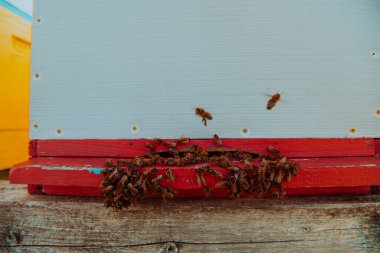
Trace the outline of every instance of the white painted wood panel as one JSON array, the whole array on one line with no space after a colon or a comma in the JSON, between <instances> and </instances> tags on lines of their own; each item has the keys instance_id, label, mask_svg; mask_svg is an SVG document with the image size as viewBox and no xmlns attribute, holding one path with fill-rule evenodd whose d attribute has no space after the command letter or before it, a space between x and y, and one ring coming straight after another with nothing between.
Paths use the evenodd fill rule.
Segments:
<instances>
[{"instance_id":1,"label":"white painted wood panel","mask_svg":"<svg viewBox=\"0 0 380 253\"><path fill-rule=\"evenodd\" d=\"M57 138L73 139L86 138L141 138L150 137L177 138L183 133L193 138L208 138L216 132L224 138L325 137L372 137L380 135L380 117L375 115L375 109L380 107L380 64L377 55L380 51L380 1L374 0L234 0L181 1L169 0L141 0L137 1L115 0L35 0L32 52L30 122L30 138L44 139ZM205 128L192 110L195 106L203 106L214 115L214 119ZM262 94L280 92L285 100L271 111L266 110L267 97ZM129 130L134 123L140 128L136 134ZM249 128L249 135L241 135L241 128ZM356 135L349 135L349 128L357 128ZM61 135L57 135L56 129L62 129Z\"/></svg>"}]
</instances>

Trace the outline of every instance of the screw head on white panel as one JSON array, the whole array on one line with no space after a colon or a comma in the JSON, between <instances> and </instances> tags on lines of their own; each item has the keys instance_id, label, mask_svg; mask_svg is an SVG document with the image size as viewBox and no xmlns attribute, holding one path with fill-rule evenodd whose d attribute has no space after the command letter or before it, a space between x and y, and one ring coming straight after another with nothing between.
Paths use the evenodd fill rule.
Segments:
<instances>
[{"instance_id":1,"label":"screw head on white panel","mask_svg":"<svg viewBox=\"0 0 380 253\"><path fill-rule=\"evenodd\" d=\"M39 72L34 72L33 75L33 79L35 80L39 80L41 76Z\"/></svg>"},{"instance_id":2,"label":"screw head on white panel","mask_svg":"<svg viewBox=\"0 0 380 253\"><path fill-rule=\"evenodd\" d=\"M57 136L61 136L63 133L62 129L59 128L55 130L55 132Z\"/></svg>"},{"instance_id":3,"label":"screw head on white panel","mask_svg":"<svg viewBox=\"0 0 380 253\"><path fill-rule=\"evenodd\" d=\"M37 24L41 24L42 20L41 17L36 17L35 20L36 25Z\"/></svg>"},{"instance_id":4,"label":"screw head on white panel","mask_svg":"<svg viewBox=\"0 0 380 253\"><path fill-rule=\"evenodd\" d=\"M139 126L136 124L132 124L130 128L131 132L133 133L137 133L139 130Z\"/></svg>"},{"instance_id":5,"label":"screw head on white panel","mask_svg":"<svg viewBox=\"0 0 380 253\"><path fill-rule=\"evenodd\" d=\"M375 110L374 108L374 115L380 117L380 108L376 108Z\"/></svg>"},{"instance_id":6,"label":"screw head on white panel","mask_svg":"<svg viewBox=\"0 0 380 253\"><path fill-rule=\"evenodd\" d=\"M370 57L374 59L375 59L379 56L378 55L376 50L372 50L370 53Z\"/></svg>"},{"instance_id":7,"label":"screw head on white panel","mask_svg":"<svg viewBox=\"0 0 380 253\"><path fill-rule=\"evenodd\" d=\"M355 128L350 128L348 131L349 134L352 135L356 135L357 133L357 129Z\"/></svg>"},{"instance_id":8,"label":"screw head on white panel","mask_svg":"<svg viewBox=\"0 0 380 253\"><path fill-rule=\"evenodd\" d=\"M39 124L38 123L34 123L32 126L33 129L37 130L39 128Z\"/></svg>"},{"instance_id":9,"label":"screw head on white panel","mask_svg":"<svg viewBox=\"0 0 380 253\"><path fill-rule=\"evenodd\" d=\"M241 134L244 135L248 135L249 133L249 129L247 128L242 128L241 130Z\"/></svg>"}]
</instances>

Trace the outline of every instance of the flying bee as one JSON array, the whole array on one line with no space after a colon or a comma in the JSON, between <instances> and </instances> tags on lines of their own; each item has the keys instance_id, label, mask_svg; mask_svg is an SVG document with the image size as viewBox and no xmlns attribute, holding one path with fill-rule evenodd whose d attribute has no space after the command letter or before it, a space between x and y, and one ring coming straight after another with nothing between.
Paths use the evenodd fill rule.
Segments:
<instances>
[{"instance_id":1,"label":"flying bee","mask_svg":"<svg viewBox=\"0 0 380 253\"><path fill-rule=\"evenodd\" d=\"M219 147L223 146L222 145L222 142L220 138L217 134L214 134L213 139L214 143Z\"/></svg>"},{"instance_id":2,"label":"flying bee","mask_svg":"<svg viewBox=\"0 0 380 253\"><path fill-rule=\"evenodd\" d=\"M149 150L153 152L154 150L155 152L156 148L152 143L147 142L143 144L145 145L145 147L149 149Z\"/></svg>"},{"instance_id":3,"label":"flying bee","mask_svg":"<svg viewBox=\"0 0 380 253\"><path fill-rule=\"evenodd\" d=\"M183 135L180 137L181 138L177 140L177 141L178 146L180 144L188 143L190 140L191 139Z\"/></svg>"},{"instance_id":4,"label":"flying bee","mask_svg":"<svg viewBox=\"0 0 380 253\"><path fill-rule=\"evenodd\" d=\"M157 177L151 180L151 183L154 185L158 185L159 182L163 179L163 175L158 175Z\"/></svg>"},{"instance_id":5,"label":"flying bee","mask_svg":"<svg viewBox=\"0 0 380 253\"><path fill-rule=\"evenodd\" d=\"M138 190L131 184L133 183L128 183L127 187L130 192L131 192L132 196L135 196L139 194Z\"/></svg>"},{"instance_id":6,"label":"flying bee","mask_svg":"<svg viewBox=\"0 0 380 253\"><path fill-rule=\"evenodd\" d=\"M281 94L280 93L276 93L272 95L267 95L269 98L270 96L270 98L267 103L267 110L270 110L274 108L276 104L280 101L281 97Z\"/></svg>"},{"instance_id":7,"label":"flying bee","mask_svg":"<svg viewBox=\"0 0 380 253\"><path fill-rule=\"evenodd\" d=\"M206 127L207 125L207 120L212 120L213 118L211 114L203 108L199 107L195 108L195 115L196 115L202 118L202 122Z\"/></svg>"},{"instance_id":8,"label":"flying bee","mask_svg":"<svg viewBox=\"0 0 380 253\"><path fill-rule=\"evenodd\" d=\"M167 176L167 180L171 182L174 182L176 178L173 171L171 169L167 168L165 171L165 173Z\"/></svg>"}]
</instances>

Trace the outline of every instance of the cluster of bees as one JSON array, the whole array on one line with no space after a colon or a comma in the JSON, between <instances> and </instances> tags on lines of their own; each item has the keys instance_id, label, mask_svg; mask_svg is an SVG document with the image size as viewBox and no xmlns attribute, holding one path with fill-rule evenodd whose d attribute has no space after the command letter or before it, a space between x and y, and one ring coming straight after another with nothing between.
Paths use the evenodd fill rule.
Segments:
<instances>
[{"instance_id":1,"label":"cluster of bees","mask_svg":"<svg viewBox=\"0 0 380 253\"><path fill-rule=\"evenodd\" d=\"M148 195L160 195L164 201L175 197L176 191L170 186L164 186L176 181L175 171L168 168L172 166L176 167L194 165L195 169L195 179L199 186L203 189L205 196L211 196L214 190L226 189L231 198L237 198L242 195L269 196L280 198L284 197L285 193L282 186L282 181L290 181L292 177L298 175L300 168L298 163L283 156L278 148L271 146L267 147L267 151L261 154L243 150L226 148L222 146L222 140L215 134L213 138L215 146L208 148L203 148L197 145L186 147L183 146L191 140L183 136L176 141L169 142L158 139L154 139L150 142L145 143L148 153L130 160L107 161L103 172L104 180L101 184L101 192L105 198L105 206L117 210L128 207L134 200L141 200ZM154 166L167 167L162 174ZM213 181L207 183L206 175L214 177ZM163 151L157 151L157 146L166 147Z\"/></svg>"}]
</instances>

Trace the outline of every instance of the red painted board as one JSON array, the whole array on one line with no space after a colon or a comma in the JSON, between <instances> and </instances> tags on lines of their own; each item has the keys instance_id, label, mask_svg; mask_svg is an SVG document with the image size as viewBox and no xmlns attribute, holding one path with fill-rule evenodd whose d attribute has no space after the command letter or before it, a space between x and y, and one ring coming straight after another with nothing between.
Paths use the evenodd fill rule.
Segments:
<instances>
[{"instance_id":1,"label":"red painted board","mask_svg":"<svg viewBox=\"0 0 380 253\"><path fill-rule=\"evenodd\" d=\"M374 140L375 142L375 154L380 155L380 139L376 139Z\"/></svg>"},{"instance_id":2,"label":"red painted board","mask_svg":"<svg viewBox=\"0 0 380 253\"><path fill-rule=\"evenodd\" d=\"M272 145L279 147L284 155L290 157L330 157L353 156L374 156L374 138L311 138L305 139L222 139L224 147L248 150L254 152L263 152L267 146ZM30 155L41 157L131 157L143 155L148 152L144 144L150 140L139 139L137 140L107 140L85 139L83 140L33 140L30 146ZM193 140L189 143L183 144L178 148L183 148L197 144L203 147L209 147L215 145L212 140ZM163 146L157 146L158 150L168 150Z\"/></svg>"},{"instance_id":3,"label":"red painted board","mask_svg":"<svg viewBox=\"0 0 380 253\"><path fill-rule=\"evenodd\" d=\"M286 189L287 196L296 196L305 195L309 196L314 195L350 195L355 194L366 195L371 193L371 190L369 186L361 186L357 187L329 187L299 188L294 188ZM71 195L80 196L100 196L99 188L97 187L66 186L58 186L46 185L41 187L44 194L52 195L73 196ZM184 198L200 197L204 197L204 193L201 191L192 191L181 190L177 195L177 197ZM220 197L226 197L226 195L220 195ZM37 194L35 193L29 193L32 194Z\"/></svg>"},{"instance_id":4,"label":"red painted board","mask_svg":"<svg viewBox=\"0 0 380 253\"><path fill-rule=\"evenodd\" d=\"M375 157L348 157L344 158L307 158L298 160L301 166L301 171L299 175L293 178L291 182L284 183L285 189L292 189L338 187L355 187L380 185L380 159ZM55 186L84 187L97 188L102 180L101 169L106 158L32 158L28 162L19 164L13 167L10 173L10 182L18 184L47 185ZM164 185L170 185L178 191L186 190L190 194L202 190L196 181L194 166L188 166L184 167L171 167L177 177L176 182L172 183L164 182ZM212 187L216 183L216 179L210 175L206 175L204 180ZM157 167L158 173L163 174L166 167ZM223 172L226 170L219 169Z\"/></svg>"}]
</instances>

